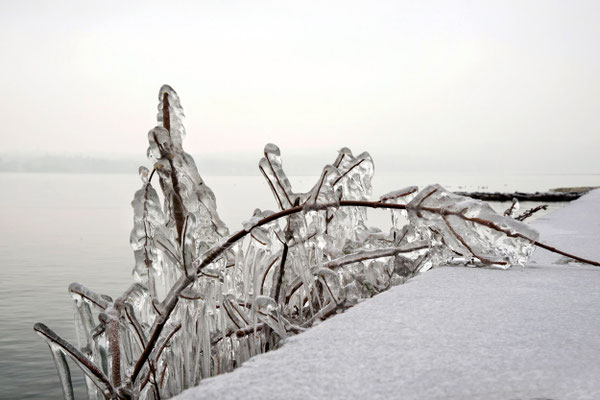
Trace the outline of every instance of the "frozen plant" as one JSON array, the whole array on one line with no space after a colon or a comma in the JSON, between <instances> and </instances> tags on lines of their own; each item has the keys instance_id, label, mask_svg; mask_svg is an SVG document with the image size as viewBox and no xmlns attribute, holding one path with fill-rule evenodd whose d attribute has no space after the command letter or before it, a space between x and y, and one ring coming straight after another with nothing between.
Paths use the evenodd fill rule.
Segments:
<instances>
[{"instance_id":1,"label":"frozen plant","mask_svg":"<svg viewBox=\"0 0 600 400\"><path fill-rule=\"evenodd\" d=\"M283 169L280 151L274 144L267 144L258 166L267 181L279 207L278 211L258 210L232 235L219 217L214 194L201 177L191 156L184 152L182 144L185 133L179 96L167 85L159 92L158 125L149 132L148 156L154 167L140 167L142 185L133 198L134 224L130 237L136 263L133 270L134 283L117 299L99 294L76 282L68 287L76 308L77 345L70 344L40 322L33 327L48 343L56 364L66 400L74 397L67 356L85 373L88 399L163 399L198 384L204 378L232 370L251 357L279 346L286 337L306 330L309 326L433 267L455 261L505 268L514 265L524 265L536 245L586 262L595 263L568 254L537 242L538 234L527 225L512 218L512 210L505 216L498 215L485 203L449 192L437 184L422 189L412 186L383 195L376 201L370 200L374 164L368 152L356 156L344 147L332 164L325 166L316 184L306 193L295 193ZM390 209L391 227L388 233L367 226L366 208ZM164 202L151 182L157 175Z\"/></svg>"}]
</instances>

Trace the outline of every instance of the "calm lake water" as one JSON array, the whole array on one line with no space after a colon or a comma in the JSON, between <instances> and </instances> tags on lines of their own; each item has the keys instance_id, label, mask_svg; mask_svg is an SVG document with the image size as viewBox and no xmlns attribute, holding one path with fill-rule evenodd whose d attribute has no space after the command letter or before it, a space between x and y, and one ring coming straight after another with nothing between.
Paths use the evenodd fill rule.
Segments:
<instances>
[{"instance_id":1,"label":"calm lake water","mask_svg":"<svg viewBox=\"0 0 600 400\"><path fill-rule=\"evenodd\" d=\"M137 175L20 174L0 173L0 267L3 273L0 288L0 399L54 399L62 397L57 374L47 346L32 330L34 322L43 322L69 341L75 342L72 304L66 288L72 282L81 282L95 290L116 297L130 284L133 256L129 246L129 235L132 223L131 201L134 193L141 185ZM600 175L524 175L516 176L412 174L393 176L375 176L373 193L378 195L413 184L439 183L452 190L521 191L544 191L550 188L565 186L600 186ZM241 226L241 222L250 216L255 208L276 209L268 187L261 177L245 176L241 177L205 177L206 182L215 191L221 216L233 232ZM315 181L314 177L291 178L292 184L299 192L309 189ZM370 215L376 226L386 225L388 212L375 210ZM72 370L77 388L76 397L83 398L81 373L73 365Z\"/></svg>"}]
</instances>

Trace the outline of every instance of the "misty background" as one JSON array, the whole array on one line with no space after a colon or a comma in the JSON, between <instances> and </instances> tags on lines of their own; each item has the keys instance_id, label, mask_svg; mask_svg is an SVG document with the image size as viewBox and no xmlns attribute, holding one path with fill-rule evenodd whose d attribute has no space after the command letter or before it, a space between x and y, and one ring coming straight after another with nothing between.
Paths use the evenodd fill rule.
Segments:
<instances>
[{"instance_id":1,"label":"misty background","mask_svg":"<svg viewBox=\"0 0 600 400\"><path fill-rule=\"evenodd\" d=\"M187 116L185 149L196 157L201 174L254 175L265 142L274 142L282 149L284 164L292 174L318 175L323 164L331 162L340 146L348 146L356 153L368 150L375 160L377 173L421 171L463 171L529 173L599 173L596 154L600 144L600 100L599 1L465 1L421 2L393 1L266 2L214 1L181 2L59 1L4 1L0 3L0 88L1 142L0 171L134 172L145 159L148 132L154 125L160 85L168 82L179 94Z\"/></svg>"}]
</instances>

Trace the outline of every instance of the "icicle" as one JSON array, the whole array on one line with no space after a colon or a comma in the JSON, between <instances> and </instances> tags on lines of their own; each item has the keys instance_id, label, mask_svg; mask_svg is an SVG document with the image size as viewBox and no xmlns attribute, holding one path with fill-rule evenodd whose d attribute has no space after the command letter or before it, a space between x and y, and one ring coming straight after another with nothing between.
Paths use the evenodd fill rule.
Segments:
<instances>
[{"instance_id":1,"label":"icicle","mask_svg":"<svg viewBox=\"0 0 600 400\"><path fill-rule=\"evenodd\" d=\"M84 373L91 378L94 383L98 386L107 397L117 397L114 389L105 375L95 366L80 352L69 343L60 337L53 331L48 328L44 324L38 323L34 325L34 330L49 344L54 355L57 348L63 354L69 356ZM65 373L64 366L58 367L61 373ZM64 359L59 357L59 362L62 363Z\"/></svg>"},{"instance_id":2,"label":"icicle","mask_svg":"<svg viewBox=\"0 0 600 400\"><path fill-rule=\"evenodd\" d=\"M65 357L64 353L60 347L60 346L53 344L49 344L50 349L56 366L57 368L63 391L64 396L66 400L70 400L74 399L74 395L73 390L70 370Z\"/></svg>"}]
</instances>

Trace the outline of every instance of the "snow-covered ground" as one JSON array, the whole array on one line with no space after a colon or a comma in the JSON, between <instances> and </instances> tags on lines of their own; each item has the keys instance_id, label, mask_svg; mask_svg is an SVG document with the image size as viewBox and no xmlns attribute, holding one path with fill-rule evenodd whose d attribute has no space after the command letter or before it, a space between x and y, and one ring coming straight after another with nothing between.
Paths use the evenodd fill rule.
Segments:
<instances>
[{"instance_id":1,"label":"snow-covered ground","mask_svg":"<svg viewBox=\"0 0 600 400\"><path fill-rule=\"evenodd\" d=\"M565 263L561 256L537 249L526 268L515 267L506 271L456 267L436 268L367 301L289 340L280 349L255 357L233 372L203 381L201 385L180 395L178 399L416 399L600 399L600 268L576 263ZM584 257L600 261L600 190L596 190L563 208L532 223L541 232L541 241Z\"/></svg>"}]
</instances>

